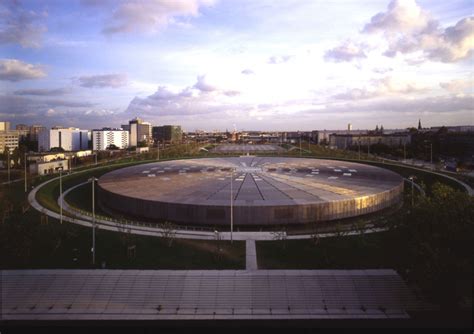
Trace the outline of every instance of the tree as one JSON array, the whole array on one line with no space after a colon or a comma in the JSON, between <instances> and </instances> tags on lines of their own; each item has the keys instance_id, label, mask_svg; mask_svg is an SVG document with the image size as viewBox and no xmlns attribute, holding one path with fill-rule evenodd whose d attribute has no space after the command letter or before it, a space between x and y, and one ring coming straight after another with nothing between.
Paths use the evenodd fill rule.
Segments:
<instances>
[{"instance_id":1,"label":"tree","mask_svg":"<svg viewBox=\"0 0 474 334\"><path fill-rule=\"evenodd\" d=\"M160 233L162 237L167 241L168 247L171 247L174 240L176 236L176 229L175 225L170 222L165 222L161 224L159 224L159 228L161 229Z\"/></svg>"},{"instance_id":2,"label":"tree","mask_svg":"<svg viewBox=\"0 0 474 334\"><path fill-rule=\"evenodd\" d=\"M410 279L416 281L428 295L432 296L443 306L451 309L457 305L465 295L470 293L464 287L466 282L472 283L472 240L474 240L474 199L467 194L460 192L440 183L435 183L432 188L432 195L420 197L416 206L407 213L393 231L396 235L393 240L403 240L403 246L408 253L406 266L410 273Z\"/></svg>"},{"instance_id":3,"label":"tree","mask_svg":"<svg viewBox=\"0 0 474 334\"><path fill-rule=\"evenodd\" d=\"M286 245L287 235L286 230L284 227L282 230L278 230L273 232L271 232L273 240L283 241L282 242L281 244L283 249L286 249Z\"/></svg>"}]
</instances>

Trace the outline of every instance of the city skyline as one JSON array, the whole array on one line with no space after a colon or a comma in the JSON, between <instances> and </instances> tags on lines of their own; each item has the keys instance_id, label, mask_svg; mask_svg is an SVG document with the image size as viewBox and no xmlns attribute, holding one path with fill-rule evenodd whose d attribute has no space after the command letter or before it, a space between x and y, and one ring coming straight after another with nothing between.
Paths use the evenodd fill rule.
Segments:
<instances>
[{"instance_id":1,"label":"city skyline","mask_svg":"<svg viewBox=\"0 0 474 334\"><path fill-rule=\"evenodd\" d=\"M0 46L3 56L0 60L0 79L2 83L0 118L15 123L73 126L90 129L105 126L120 126L137 115L154 124L181 124L186 131L220 129L294 131L320 129L345 129L350 122L354 129L370 129L382 123L385 129L415 127L420 117L424 126L473 124L472 110L473 100L472 66L474 42L474 18L468 16L472 11L472 3L465 1L440 2L403 0L397 1L338 1L327 4L304 1L267 2L237 1L102 1L85 0L73 2L45 1L8 2L1 5Z\"/></svg>"}]
</instances>

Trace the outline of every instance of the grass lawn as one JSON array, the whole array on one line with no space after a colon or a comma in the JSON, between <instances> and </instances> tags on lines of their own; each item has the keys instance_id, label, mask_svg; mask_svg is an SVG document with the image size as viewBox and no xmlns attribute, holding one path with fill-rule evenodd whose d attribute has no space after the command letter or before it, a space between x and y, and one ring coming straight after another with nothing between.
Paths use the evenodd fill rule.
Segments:
<instances>
[{"instance_id":1,"label":"grass lawn","mask_svg":"<svg viewBox=\"0 0 474 334\"><path fill-rule=\"evenodd\" d=\"M245 269L245 243L241 242L210 241L175 239L169 248L166 239L154 237L139 236L96 229L96 267L91 266L92 229L69 223L60 224L58 220L45 216L30 207L25 213L23 209L27 204L22 182L0 187L0 213L8 212L0 228L0 265L2 269L55 268L100 268L104 260L106 268L137 269ZM64 180L69 186L83 181L81 177L100 176L96 170L83 174L71 175L71 179ZM55 181L48 189L49 194L60 194ZM127 248L135 245L135 256L129 257ZM56 202L52 196L48 196L50 204L54 206Z\"/></svg>"},{"instance_id":2,"label":"grass lawn","mask_svg":"<svg viewBox=\"0 0 474 334\"><path fill-rule=\"evenodd\" d=\"M258 265L260 269L355 269L398 268L401 262L403 254L402 250L393 249L391 240L391 236L389 232L381 232L383 233L368 234L361 236L345 236L319 239L319 243L315 244L313 240L259 241L256 244Z\"/></svg>"}]
</instances>

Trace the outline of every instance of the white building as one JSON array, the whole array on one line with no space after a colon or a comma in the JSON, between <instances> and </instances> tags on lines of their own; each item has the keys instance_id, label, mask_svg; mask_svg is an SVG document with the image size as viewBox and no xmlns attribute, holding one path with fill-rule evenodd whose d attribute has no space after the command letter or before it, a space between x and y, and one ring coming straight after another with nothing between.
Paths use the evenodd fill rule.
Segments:
<instances>
[{"instance_id":1,"label":"white building","mask_svg":"<svg viewBox=\"0 0 474 334\"><path fill-rule=\"evenodd\" d=\"M77 151L84 150L88 148L88 131L75 128L53 128L51 129L46 129L42 131L38 134L38 147L39 151L49 151L53 148L61 148L65 151Z\"/></svg>"},{"instance_id":2,"label":"white building","mask_svg":"<svg viewBox=\"0 0 474 334\"><path fill-rule=\"evenodd\" d=\"M99 150L106 150L110 145L114 145L121 149L126 149L129 145L129 132L121 129L116 129L104 128L100 130L92 130L92 142L94 151Z\"/></svg>"},{"instance_id":3,"label":"white building","mask_svg":"<svg viewBox=\"0 0 474 334\"><path fill-rule=\"evenodd\" d=\"M35 163L30 164L29 169L30 169L30 173L34 175L45 175L59 173L59 170L65 171L69 170L69 161L64 159L61 159L57 160L52 160L47 162L43 162L39 161Z\"/></svg>"}]
</instances>

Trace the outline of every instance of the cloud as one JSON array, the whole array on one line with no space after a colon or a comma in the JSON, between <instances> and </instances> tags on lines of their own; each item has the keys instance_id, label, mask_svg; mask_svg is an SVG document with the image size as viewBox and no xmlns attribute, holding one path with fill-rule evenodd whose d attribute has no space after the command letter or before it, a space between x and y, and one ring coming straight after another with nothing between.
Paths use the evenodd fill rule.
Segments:
<instances>
[{"instance_id":1,"label":"cloud","mask_svg":"<svg viewBox=\"0 0 474 334\"><path fill-rule=\"evenodd\" d=\"M399 122L400 117L405 117L410 114L420 115L421 114L441 114L448 115L454 113L471 112L474 101L474 96L470 95L461 96L449 95L441 95L443 96L425 97L414 99L395 96L375 100L359 101L352 101L345 103L328 104L324 109L310 109L301 111L301 114L316 114L327 113L333 115L339 115L360 114L368 115L372 114L381 119L389 114L396 116Z\"/></svg>"},{"instance_id":2,"label":"cloud","mask_svg":"<svg viewBox=\"0 0 474 334\"><path fill-rule=\"evenodd\" d=\"M405 32L416 30L422 30L430 23L430 16L418 6L414 0L392 0L389 4L386 12L381 12L372 17L370 23L366 24L363 31L368 33L392 31Z\"/></svg>"},{"instance_id":3,"label":"cloud","mask_svg":"<svg viewBox=\"0 0 474 334\"><path fill-rule=\"evenodd\" d=\"M35 123L46 125L52 125L59 124L71 126L85 126L86 128L93 124L97 126L101 125L106 126L109 122L113 122L114 112L104 113L103 109L99 109L95 108L95 104L90 102L58 99L48 99L15 95L0 95L0 119L6 119L18 123L30 124ZM109 117L104 118L105 114Z\"/></svg>"},{"instance_id":4,"label":"cloud","mask_svg":"<svg viewBox=\"0 0 474 334\"><path fill-rule=\"evenodd\" d=\"M365 58L367 57L363 49L367 48L367 46L362 44L358 44L351 41L346 41L345 43L330 50L326 51L324 58L327 60L337 62L349 62L355 59L361 58Z\"/></svg>"},{"instance_id":5,"label":"cloud","mask_svg":"<svg viewBox=\"0 0 474 334\"><path fill-rule=\"evenodd\" d=\"M47 31L46 25L38 22L47 16L47 12L36 12L32 10L24 10L21 6L19 2L12 1L10 2L4 2L4 4L0 6L0 44L18 44L25 48L38 48L41 44L43 33Z\"/></svg>"},{"instance_id":6,"label":"cloud","mask_svg":"<svg viewBox=\"0 0 474 334\"><path fill-rule=\"evenodd\" d=\"M131 101L126 111L127 114L132 115L141 114L152 118L157 116L176 115L186 116L207 114L211 114L240 108L238 104L230 102L230 99L240 94L239 90L223 89L208 83L205 75L197 76L197 82L191 87L186 87L179 91L174 91L165 86L160 86L156 92L149 96L144 98L136 97Z\"/></svg>"},{"instance_id":7,"label":"cloud","mask_svg":"<svg viewBox=\"0 0 474 334\"><path fill-rule=\"evenodd\" d=\"M393 71L393 68L382 68L378 67L380 68L375 68L374 67L373 72L379 74L383 74Z\"/></svg>"},{"instance_id":8,"label":"cloud","mask_svg":"<svg viewBox=\"0 0 474 334\"><path fill-rule=\"evenodd\" d=\"M361 100L384 97L395 95L419 94L426 92L428 88L414 82L407 82L403 80L397 79L387 75L386 77L372 80L369 87L357 88L350 89L338 94L331 96L337 100Z\"/></svg>"},{"instance_id":9,"label":"cloud","mask_svg":"<svg viewBox=\"0 0 474 334\"><path fill-rule=\"evenodd\" d=\"M128 33L133 31L148 32L155 32L171 24L183 24L178 20L183 17L194 17L199 15L199 8L206 7L213 5L214 0L192 0L184 1L152 0L143 1L135 0L129 1L120 1L118 6L114 9L112 15L103 29L104 34Z\"/></svg>"},{"instance_id":10,"label":"cloud","mask_svg":"<svg viewBox=\"0 0 474 334\"><path fill-rule=\"evenodd\" d=\"M439 86L453 94L459 94L464 92L467 90L472 90L474 87L474 83L472 79L470 80L460 79L456 79L448 82L441 82Z\"/></svg>"},{"instance_id":11,"label":"cloud","mask_svg":"<svg viewBox=\"0 0 474 334\"><path fill-rule=\"evenodd\" d=\"M424 57L414 60L409 60L409 64L417 64L427 60L438 61L447 63L460 61L468 58L473 54L474 44L474 17L465 18L457 22L454 26L450 26L444 29L440 26L439 22L431 18L429 14L416 4L415 0L395 0L390 3L386 12L382 12L372 17L371 22L365 25L363 33L383 33L388 43L388 48L383 55L390 57L394 57L398 54L409 54L417 52L421 52Z\"/></svg>"},{"instance_id":12,"label":"cloud","mask_svg":"<svg viewBox=\"0 0 474 334\"><path fill-rule=\"evenodd\" d=\"M195 88L203 92L210 92L215 91L218 89L216 87L210 84L207 80L205 75L202 75L197 77L197 81L193 88Z\"/></svg>"},{"instance_id":13,"label":"cloud","mask_svg":"<svg viewBox=\"0 0 474 334\"><path fill-rule=\"evenodd\" d=\"M0 80L5 80L14 82L23 80L34 79L38 79L46 76L47 75L45 71L42 67L26 63L16 59L0 59Z\"/></svg>"},{"instance_id":14,"label":"cloud","mask_svg":"<svg viewBox=\"0 0 474 334\"><path fill-rule=\"evenodd\" d=\"M256 73L252 70L250 69L249 69L245 69L241 71L242 74L247 75L252 75Z\"/></svg>"},{"instance_id":15,"label":"cloud","mask_svg":"<svg viewBox=\"0 0 474 334\"><path fill-rule=\"evenodd\" d=\"M294 57L295 56L289 55L283 55L281 56L273 56L268 59L267 63L270 64L280 64L288 62L288 61Z\"/></svg>"},{"instance_id":16,"label":"cloud","mask_svg":"<svg viewBox=\"0 0 474 334\"><path fill-rule=\"evenodd\" d=\"M34 100L34 103L38 105L38 106L51 107L55 108L58 107L79 108L89 108L95 106L95 103L88 102L84 101L75 101L56 99L51 99L47 100Z\"/></svg>"},{"instance_id":17,"label":"cloud","mask_svg":"<svg viewBox=\"0 0 474 334\"><path fill-rule=\"evenodd\" d=\"M122 74L107 74L105 75L101 75L83 76L78 78L79 84L81 87L92 88L107 88L105 87L113 88L117 88L123 86L127 84L127 77Z\"/></svg>"},{"instance_id":18,"label":"cloud","mask_svg":"<svg viewBox=\"0 0 474 334\"><path fill-rule=\"evenodd\" d=\"M40 96L60 96L68 94L71 92L71 88L57 88L55 89L28 89L18 90L13 93L16 95L21 95Z\"/></svg>"}]
</instances>

